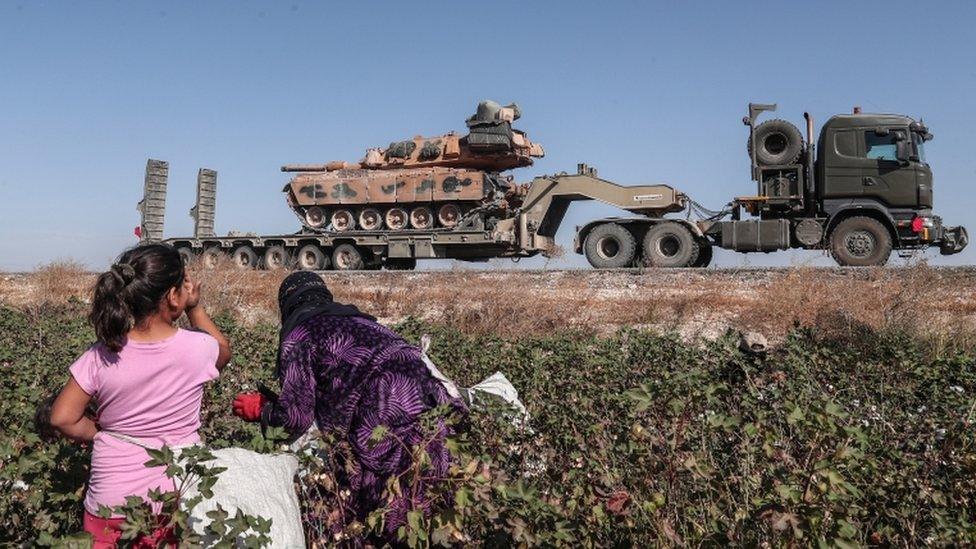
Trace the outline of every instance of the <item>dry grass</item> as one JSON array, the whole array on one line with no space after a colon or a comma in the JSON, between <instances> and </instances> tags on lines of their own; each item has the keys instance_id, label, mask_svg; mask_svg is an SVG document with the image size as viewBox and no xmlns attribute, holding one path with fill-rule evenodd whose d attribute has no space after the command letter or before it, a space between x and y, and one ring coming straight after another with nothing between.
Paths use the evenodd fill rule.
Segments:
<instances>
[{"instance_id":1,"label":"dry grass","mask_svg":"<svg viewBox=\"0 0 976 549\"><path fill-rule=\"evenodd\" d=\"M626 326L678 331L688 337L713 337L731 328L760 331L776 341L796 325L814 327L837 335L854 334L860 329L906 329L937 339L976 339L976 271L969 269L937 269L922 265L901 269L840 270L803 267L772 270L649 270L644 272L554 271L497 272L473 271L329 273L323 276L338 300L355 304L389 324L411 317L449 325L470 333L489 333L507 337L569 329L589 333L603 333ZM212 312L230 314L245 324L277 323L276 292L285 272L246 272L225 264L212 271L191 267L191 275L204 282L205 303ZM0 277L0 304L22 308L74 298L86 300L94 277L73 263L58 262L26 275Z\"/></svg>"}]
</instances>

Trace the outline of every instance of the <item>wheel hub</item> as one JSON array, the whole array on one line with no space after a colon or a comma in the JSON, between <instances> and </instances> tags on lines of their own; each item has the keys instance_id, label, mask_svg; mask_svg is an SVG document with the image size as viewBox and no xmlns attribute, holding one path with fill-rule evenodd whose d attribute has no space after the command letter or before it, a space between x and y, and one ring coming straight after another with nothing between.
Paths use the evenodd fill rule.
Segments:
<instances>
[{"instance_id":1,"label":"wheel hub","mask_svg":"<svg viewBox=\"0 0 976 549\"><path fill-rule=\"evenodd\" d=\"M619 252L619 244L615 239L609 238L600 239L597 249L600 256L605 259L610 259L617 256Z\"/></svg>"},{"instance_id":2,"label":"wheel hub","mask_svg":"<svg viewBox=\"0 0 976 549\"><path fill-rule=\"evenodd\" d=\"M856 257L865 257L871 254L875 247L875 241L873 235L866 231L855 231L848 235L845 244L847 251Z\"/></svg>"}]
</instances>

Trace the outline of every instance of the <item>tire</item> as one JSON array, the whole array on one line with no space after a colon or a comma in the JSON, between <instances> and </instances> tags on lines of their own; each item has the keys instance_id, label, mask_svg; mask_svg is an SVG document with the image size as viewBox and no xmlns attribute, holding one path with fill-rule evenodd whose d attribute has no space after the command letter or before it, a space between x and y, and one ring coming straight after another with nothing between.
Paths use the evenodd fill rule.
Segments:
<instances>
[{"instance_id":1,"label":"tire","mask_svg":"<svg viewBox=\"0 0 976 549\"><path fill-rule=\"evenodd\" d=\"M636 257L637 246L634 236L624 227L615 223L604 223L593 228L587 236L584 245L585 254L590 264L596 268L619 268L632 266Z\"/></svg>"},{"instance_id":2,"label":"tire","mask_svg":"<svg viewBox=\"0 0 976 549\"><path fill-rule=\"evenodd\" d=\"M643 252L645 264L650 267L676 268L693 266L698 259L699 253L699 245L695 237L686 226L674 222L665 222L652 226L647 232L643 241Z\"/></svg>"},{"instance_id":3,"label":"tire","mask_svg":"<svg viewBox=\"0 0 976 549\"><path fill-rule=\"evenodd\" d=\"M302 247L299 251L295 259L296 267L300 270L306 270L311 271L324 270L328 268L329 258L320 247L314 244L309 244Z\"/></svg>"},{"instance_id":4,"label":"tire","mask_svg":"<svg viewBox=\"0 0 976 549\"><path fill-rule=\"evenodd\" d=\"M191 248L186 246L177 247L177 251L180 256L184 266L189 266L194 263L197 257Z\"/></svg>"},{"instance_id":5,"label":"tire","mask_svg":"<svg viewBox=\"0 0 976 549\"><path fill-rule=\"evenodd\" d=\"M417 262L416 258L388 258L383 262L383 267L387 270L412 270L416 268Z\"/></svg>"},{"instance_id":6,"label":"tire","mask_svg":"<svg viewBox=\"0 0 976 549\"><path fill-rule=\"evenodd\" d=\"M712 244L706 241L698 241L699 249L698 256L694 263L691 266L695 268L705 268L709 266L713 257L713 248Z\"/></svg>"},{"instance_id":7,"label":"tire","mask_svg":"<svg viewBox=\"0 0 976 549\"><path fill-rule=\"evenodd\" d=\"M873 266L882 266L886 264L892 251L892 240L891 235L885 226L877 220L869 217L858 216L846 219L840 222L832 231L830 237L830 244L831 254L836 262L842 266L854 266L858 267Z\"/></svg>"},{"instance_id":8,"label":"tire","mask_svg":"<svg viewBox=\"0 0 976 549\"><path fill-rule=\"evenodd\" d=\"M794 125L784 120L774 119L762 123L754 129L753 137L757 148L756 153L756 160L758 165L787 165L795 163L799 158L803 145L803 139L799 129ZM751 157L753 140L749 140L747 148Z\"/></svg>"},{"instance_id":9,"label":"tire","mask_svg":"<svg viewBox=\"0 0 976 549\"><path fill-rule=\"evenodd\" d=\"M226 254L218 247L208 247L200 254L200 263L204 268L209 270L216 269L222 261Z\"/></svg>"},{"instance_id":10,"label":"tire","mask_svg":"<svg viewBox=\"0 0 976 549\"><path fill-rule=\"evenodd\" d=\"M364 267L364 261L361 253L353 244L341 244L333 250L332 263L335 269L343 271L356 270L362 270Z\"/></svg>"},{"instance_id":11,"label":"tire","mask_svg":"<svg viewBox=\"0 0 976 549\"><path fill-rule=\"evenodd\" d=\"M269 246L265 252L263 258L263 262L264 268L269 270L286 269L290 267L292 262L291 257L289 253L284 246L279 245Z\"/></svg>"},{"instance_id":12,"label":"tire","mask_svg":"<svg viewBox=\"0 0 976 549\"><path fill-rule=\"evenodd\" d=\"M252 270L258 268L258 256L251 246L244 245L235 249L232 253L232 260L235 267L244 270Z\"/></svg>"}]
</instances>

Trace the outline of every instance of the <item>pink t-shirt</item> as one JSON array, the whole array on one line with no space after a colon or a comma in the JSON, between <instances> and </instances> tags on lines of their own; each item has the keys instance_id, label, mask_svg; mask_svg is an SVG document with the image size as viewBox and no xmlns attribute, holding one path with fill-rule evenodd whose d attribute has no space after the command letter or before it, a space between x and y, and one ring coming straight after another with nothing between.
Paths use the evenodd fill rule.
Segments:
<instances>
[{"instance_id":1,"label":"pink t-shirt","mask_svg":"<svg viewBox=\"0 0 976 549\"><path fill-rule=\"evenodd\" d=\"M113 353L99 343L91 347L70 367L71 374L83 390L97 399L100 430L94 438L90 479L84 507L91 513L97 513L100 505L115 506L124 504L125 497L131 495L145 496L152 488L173 489L173 482L166 477L162 467L148 468L143 465L149 458L145 448L109 435L106 431L133 437L151 447L186 445L199 442L200 411L204 384L218 376L216 366L219 350L218 342L207 333L179 329L175 335L158 342L127 342L119 353Z\"/></svg>"}]
</instances>

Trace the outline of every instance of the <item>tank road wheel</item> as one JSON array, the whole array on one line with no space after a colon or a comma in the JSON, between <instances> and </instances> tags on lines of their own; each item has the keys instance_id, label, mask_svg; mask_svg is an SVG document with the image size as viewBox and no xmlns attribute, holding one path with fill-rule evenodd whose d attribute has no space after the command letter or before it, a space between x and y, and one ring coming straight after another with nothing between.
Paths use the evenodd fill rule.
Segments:
<instances>
[{"instance_id":1,"label":"tank road wheel","mask_svg":"<svg viewBox=\"0 0 976 549\"><path fill-rule=\"evenodd\" d=\"M212 270L218 267L219 264L226 255L219 247L208 247L201 253L200 260L201 264L205 269Z\"/></svg>"},{"instance_id":2,"label":"tank road wheel","mask_svg":"<svg viewBox=\"0 0 976 549\"><path fill-rule=\"evenodd\" d=\"M590 264L596 268L618 268L631 266L634 262L636 255L636 242L633 235L624 227L615 223L605 223L593 228L587 236L584 244L585 254Z\"/></svg>"},{"instance_id":3,"label":"tank road wheel","mask_svg":"<svg viewBox=\"0 0 976 549\"><path fill-rule=\"evenodd\" d=\"M361 229L370 231L382 229L383 224L383 217L377 209L373 208L364 208L359 215L359 225Z\"/></svg>"},{"instance_id":4,"label":"tank road wheel","mask_svg":"<svg viewBox=\"0 0 976 549\"><path fill-rule=\"evenodd\" d=\"M250 270L258 268L258 256L251 246L243 245L234 250L232 254L232 260L235 267L244 270Z\"/></svg>"},{"instance_id":5,"label":"tank road wheel","mask_svg":"<svg viewBox=\"0 0 976 549\"><path fill-rule=\"evenodd\" d=\"M892 250L892 238L887 229L877 220L867 217L851 217L840 222L833 230L830 237L831 254L837 263L842 266L882 266L886 264Z\"/></svg>"},{"instance_id":6,"label":"tank road wheel","mask_svg":"<svg viewBox=\"0 0 976 549\"><path fill-rule=\"evenodd\" d=\"M438 211L438 220L441 226L448 228L453 228L457 225L461 217L461 210L456 204L450 203L441 206Z\"/></svg>"},{"instance_id":7,"label":"tank road wheel","mask_svg":"<svg viewBox=\"0 0 976 549\"><path fill-rule=\"evenodd\" d=\"M299 251L296 258L297 269L310 271L323 270L327 269L328 265L328 256L322 251L320 247L314 244L309 244L302 247Z\"/></svg>"},{"instance_id":8,"label":"tank road wheel","mask_svg":"<svg viewBox=\"0 0 976 549\"><path fill-rule=\"evenodd\" d=\"M351 244L341 244L334 249L332 258L335 269L344 271L353 270L361 270L364 266L364 262L362 254L356 247Z\"/></svg>"},{"instance_id":9,"label":"tank road wheel","mask_svg":"<svg viewBox=\"0 0 976 549\"><path fill-rule=\"evenodd\" d=\"M430 208L425 206L419 206L412 209L410 213L410 225L416 229L429 229L433 227L433 216Z\"/></svg>"},{"instance_id":10,"label":"tank road wheel","mask_svg":"<svg viewBox=\"0 0 976 549\"><path fill-rule=\"evenodd\" d=\"M313 229L319 229L325 226L328 220L328 217L322 209L316 206L313 206L306 209L304 217L306 224Z\"/></svg>"},{"instance_id":11,"label":"tank road wheel","mask_svg":"<svg viewBox=\"0 0 976 549\"><path fill-rule=\"evenodd\" d=\"M341 209L334 212L331 217L331 223L334 230L340 232L351 230L355 228L356 224L355 218L350 210L345 209Z\"/></svg>"},{"instance_id":12,"label":"tank road wheel","mask_svg":"<svg viewBox=\"0 0 976 549\"><path fill-rule=\"evenodd\" d=\"M648 231L643 241L643 249L644 259L647 266L658 267L686 267L691 266L697 261L699 253L699 246L695 238L687 227L673 222L664 222L651 227Z\"/></svg>"},{"instance_id":13,"label":"tank road wheel","mask_svg":"<svg viewBox=\"0 0 976 549\"><path fill-rule=\"evenodd\" d=\"M398 207L393 207L386 212L385 219L387 228L391 230L403 230L408 226L409 217L405 209Z\"/></svg>"},{"instance_id":14,"label":"tank road wheel","mask_svg":"<svg viewBox=\"0 0 976 549\"><path fill-rule=\"evenodd\" d=\"M289 252L282 245L275 245L268 248L264 253L263 262L265 269L274 270L287 268L290 266L291 260Z\"/></svg>"},{"instance_id":15,"label":"tank road wheel","mask_svg":"<svg viewBox=\"0 0 976 549\"><path fill-rule=\"evenodd\" d=\"M186 246L182 246L177 248L177 252L178 252L184 265L184 266L188 266L196 260L196 255L190 247Z\"/></svg>"}]
</instances>

